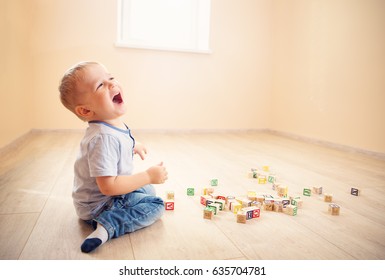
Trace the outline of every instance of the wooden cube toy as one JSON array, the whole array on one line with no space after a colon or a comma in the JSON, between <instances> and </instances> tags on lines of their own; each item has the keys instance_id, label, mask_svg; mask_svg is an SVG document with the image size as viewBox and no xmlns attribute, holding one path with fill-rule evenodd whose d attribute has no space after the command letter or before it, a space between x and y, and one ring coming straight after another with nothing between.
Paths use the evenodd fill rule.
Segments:
<instances>
[{"instance_id":1,"label":"wooden cube toy","mask_svg":"<svg viewBox=\"0 0 385 280\"><path fill-rule=\"evenodd\" d=\"M166 200L165 203L165 210L174 210L174 201L172 200Z\"/></svg>"},{"instance_id":2,"label":"wooden cube toy","mask_svg":"<svg viewBox=\"0 0 385 280\"><path fill-rule=\"evenodd\" d=\"M170 200L174 200L174 192L172 191L167 191L166 196L167 198L165 199Z\"/></svg>"},{"instance_id":3,"label":"wooden cube toy","mask_svg":"<svg viewBox=\"0 0 385 280\"><path fill-rule=\"evenodd\" d=\"M211 197L207 195L202 195L200 198L200 203L205 206L207 205L207 200L210 199L211 199Z\"/></svg>"},{"instance_id":4,"label":"wooden cube toy","mask_svg":"<svg viewBox=\"0 0 385 280\"><path fill-rule=\"evenodd\" d=\"M190 196L194 196L195 191L194 188L187 188L187 195Z\"/></svg>"},{"instance_id":5,"label":"wooden cube toy","mask_svg":"<svg viewBox=\"0 0 385 280\"><path fill-rule=\"evenodd\" d=\"M203 218L206 219L212 219L213 215L213 209L212 209L208 207L204 208L203 214Z\"/></svg>"},{"instance_id":6,"label":"wooden cube toy","mask_svg":"<svg viewBox=\"0 0 385 280\"><path fill-rule=\"evenodd\" d=\"M299 208L302 208L303 202L301 199L297 198L296 198L291 201L291 205L295 206Z\"/></svg>"},{"instance_id":7,"label":"wooden cube toy","mask_svg":"<svg viewBox=\"0 0 385 280\"><path fill-rule=\"evenodd\" d=\"M276 176L274 174L270 174L269 176L268 174L268 182L273 183L273 185L276 181Z\"/></svg>"},{"instance_id":8,"label":"wooden cube toy","mask_svg":"<svg viewBox=\"0 0 385 280\"><path fill-rule=\"evenodd\" d=\"M303 190L303 195L306 196L311 196L311 189L305 188Z\"/></svg>"},{"instance_id":9,"label":"wooden cube toy","mask_svg":"<svg viewBox=\"0 0 385 280\"><path fill-rule=\"evenodd\" d=\"M322 189L323 191L322 187L318 187L314 186L312 190L314 194L322 194Z\"/></svg>"},{"instance_id":10,"label":"wooden cube toy","mask_svg":"<svg viewBox=\"0 0 385 280\"><path fill-rule=\"evenodd\" d=\"M241 212L238 212L236 216L237 222L238 223L243 223L245 224L247 219L246 214L244 212L240 211Z\"/></svg>"},{"instance_id":11,"label":"wooden cube toy","mask_svg":"<svg viewBox=\"0 0 385 280\"><path fill-rule=\"evenodd\" d=\"M359 196L360 190L356 188L351 188L351 195L358 196Z\"/></svg>"},{"instance_id":12,"label":"wooden cube toy","mask_svg":"<svg viewBox=\"0 0 385 280\"><path fill-rule=\"evenodd\" d=\"M332 202L332 196L333 198L332 194L327 194L325 193L324 197L324 201L327 202Z\"/></svg>"},{"instance_id":13,"label":"wooden cube toy","mask_svg":"<svg viewBox=\"0 0 385 280\"><path fill-rule=\"evenodd\" d=\"M293 216L296 216L297 214L297 209L298 209L297 207L293 205L290 205L286 207L286 214Z\"/></svg>"},{"instance_id":14,"label":"wooden cube toy","mask_svg":"<svg viewBox=\"0 0 385 280\"><path fill-rule=\"evenodd\" d=\"M213 186L218 186L218 179L211 179L210 181L210 185Z\"/></svg>"},{"instance_id":15,"label":"wooden cube toy","mask_svg":"<svg viewBox=\"0 0 385 280\"><path fill-rule=\"evenodd\" d=\"M332 203L333 204L329 204L328 212L332 214L330 215L339 215L340 211L340 206L336 204Z\"/></svg>"},{"instance_id":16,"label":"wooden cube toy","mask_svg":"<svg viewBox=\"0 0 385 280\"><path fill-rule=\"evenodd\" d=\"M266 184L266 176L264 175L262 175L258 177L258 184Z\"/></svg>"}]
</instances>

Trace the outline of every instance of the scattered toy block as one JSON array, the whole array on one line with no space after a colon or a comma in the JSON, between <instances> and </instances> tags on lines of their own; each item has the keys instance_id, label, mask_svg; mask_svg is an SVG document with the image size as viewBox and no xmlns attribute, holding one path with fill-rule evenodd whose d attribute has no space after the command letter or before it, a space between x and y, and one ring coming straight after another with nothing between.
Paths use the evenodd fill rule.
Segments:
<instances>
[{"instance_id":1,"label":"scattered toy block","mask_svg":"<svg viewBox=\"0 0 385 280\"><path fill-rule=\"evenodd\" d=\"M265 200L265 196L261 195L257 195L256 197L256 201L261 203L262 204L263 204Z\"/></svg>"},{"instance_id":2,"label":"scattered toy block","mask_svg":"<svg viewBox=\"0 0 385 280\"><path fill-rule=\"evenodd\" d=\"M313 193L316 194L320 194L318 195L322 194L323 190L322 187L318 187L316 186L312 188Z\"/></svg>"},{"instance_id":3,"label":"scattered toy block","mask_svg":"<svg viewBox=\"0 0 385 280\"><path fill-rule=\"evenodd\" d=\"M273 174L269 174L268 177L268 182L269 182L274 184L276 181L276 176Z\"/></svg>"},{"instance_id":4,"label":"scattered toy block","mask_svg":"<svg viewBox=\"0 0 385 280\"><path fill-rule=\"evenodd\" d=\"M203 195L209 195L214 192L214 188L204 188L203 191Z\"/></svg>"},{"instance_id":5,"label":"scattered toy block","mask_svg":"<svg viewBox=\"0 0 385 280\"><path fill-rule=\"evenodd\" d=\"M258 184L266 184L266 176L264 175L262 175L258 177Z\"/></svg>"},{"instance_id":6,"label":"scattered toy block","mask_svg":"<svg viewBox=\"0 0 385 280\"><path fill-rule=\"evenodd\" d=\"M245 224L247 219L246 214L241 211L239 211L236 216L237 222L238 223L243 223Z\"/></svg>"},{"instance_id":7,"label":"scattered toy block","mask_svg":"<svg viewBox=\"0 0 385 280\"><path fill-rule=\"evenodd\" d=\"M218 199L213 203L220 205L219 206L219 210L222 211L225 209L225 201Z\"/></svg>"},{"instance_id":8,"label":"scattered toy block","mask_svg":"<svg viewBox=\"0 0 385 280\"><path fill-rule=\"evenodd\" d=\"M265 200L264 203L264 210L267 211L273 211L274 209L274 201L269 200Z\"/></svg>"},{"instance_id":9,"label":"scattered toy block","mask_svg":"<svg viewBox=\"0 0 385 280\"><path fill-rule=\"evenodd\" d=\"M210 185L213 186L218 186L218 179L211 179L210 181Z\"/></svg>"},{"instance_id":10,"label":"scattered toy block","mask_svg":"<svg viewBox=\"0 0 385 280\"><path fill-rule=\"evenodd\" d=\"M286 213L287 214L292 216L296 216L297 214L297 208L298 210L297 206L292 205L288 205L290 206L287 206L285 211Z\"/></svg>"},{"instance_id":11,"label":"scattered toy block","mask_svg":"<svg viewBox=\"0 0 385 280\"><path fill-rule=\"evenodd\" d=\"M194 196L195 190L194 188L187 188L187 195L190 196Z\"/></svg>"},{"instance_id":12,"label":"scattered toy block","mask_svg":"<svg viewBox=\"0 0 385 280\"><path fill-rule=\"evenodd\" d=\"M325 193L324 197L324 201L327 202L332 202L332 196L333 198L332 194L327 194Z\"/></svg>"},{"instance_id":13,"label":"scattered toy block","mask_svg":"<svg viewBox=\"0 0 385 280\"><path fill-rule=\"evenodd\" d=\"M352 186L351 191L351 195L358 196L359 196L360 190L356 188L353 188Z\"/></svg>"},{"instance_id":14,"label":"scattered toy block","mask_svg":"<svg viewBox=\"0 0 385 280\"><path fill-rule=\"evenodd\" d=\"M166 194L166 200L174 200L174 192L172 191L167 191Z\"/></svg>"},{"instance_id":15,"label":"scattered toy block","mask_svg":"<svg viewBox=\"0 0 385 280\"><path fill-rule=\"evenodd\" d=\"M211 199L211 197L207 195L202 195L200 198L200 203L205 206L207 205L207 200L210 199Z\"/></svg>"},{"instance_id":16,"label":"scattered toy block","mask_svg":"<svg viewBox=\"0 0 385 280\"><path fill-rule=\"evenodd\" d=\"M332 214L330 215L339 215L340 213L340 206L336 204L332 203L333 204L329 204L328 212Z\"/></svg>"},{"instance_id":17,"label":"scattered toy block","mask_svg":"<svg viewBox=\"0 0 385 280\"><path fill-rule=\"evenodd\" d=\"M283 208L284 208L288 205L290 205L291 201L290 203L290 199L282 199Z\"/></svg>"},{"instance_id":18,"label":"scattered toy block","mask_svg":"<svg viewBox=\"0 0 385 280\"><path fill-rule=\"evenodd\" d=\"M283 205L282 200L275 200L274 203L274 211L277 212L283 212Z\"/></svg>"},{"instance_id":19,"label":"scattered toy block","mask_svg":"<svg viewBox=\"0 0 385 280\"><path fill-rule=\"evenodd\" d=\"M291 201L291 205L295 206L299 208L302 208L303 204L303 201L301 199L297 198L296 198Z\"/></svg>"},{"instance_id":20,"label":"scattered toy block","mask_svg":"<svg viewBox=\"0 0 385 280\"><path fill-rule=\"evenodd\" d=\"M288 187L286 186L278 185L277 189L276 187L277 195L280 197L286 197L288 192Z\"/></svg>"},{"instance_id":21,"label":"scattered toy block","mask_svg":"<svg viewBox=\"0 0 385 280\"><path fill-rule=\"evenodd\" d=\"M230 205L230 211L231 211L236 214L236 213L242 209L242 205L237 201L233 201Z\"/></svg>"},{"instance_id":22,"label":"scattered toy block","mask_svg":"<svg viewBox=\"0 0 385 280\"><path fill-rule=\"evenodd\" d=\"M203 214L203 218L206 219L212 219L213 215L213 209L212 209L208 207L204 208Z\"/></svg>"},{"instance_id":23,"label":"scattered toy block","mask_svg":"<svg viewBox=\"0 0 385 280\"><path fill-rule=\"evenodd\" d=\"M213 210L214 215L217 215L219 211L220 206L218 205L220 204L212 203L210 204L209 204L206 206L210 209L214 209Z\"/></svg>"},{"instance_id":24,"label":"scattered toy block","mask_svg":"<svg viewBox=\"0 0 385 280\"><path fill-rule=\"evenodd\" d=\"M174 210L174 204L175 204L173 200L166 200L165 203L165 210Z\"/></svg>"},{"instance_id":25,"label":"scattered toy block","mask_svg":"<svg viewBox=\"0 0 385 280\"><path fill-rule=\"evenodd\" d=\"M269 172L269 166L265 165L263 167L262 165L262 170L266 172Z\"/></svg>"},{"instance_id":26,"label":"scattered toy block","mask_svg":"<svg viewBox=\"0 0 385 280\"><path fill-rule=\"evenodd\" d=\"M247 192L247 197L250 198L248 199L255 198L257 194L256 195L256 191L252 190L250 190Z\"/></svg>"},{"instance_id":27,"label":"scattered toy block","mask_svg":"<svg viewBox=\"0 0 385 280\"><path fill-rule=\"evenodd\" d=\"M303 195L306 196L311 196L311 189L305 188L303 190Z\"/></svg>"}]
</instances>

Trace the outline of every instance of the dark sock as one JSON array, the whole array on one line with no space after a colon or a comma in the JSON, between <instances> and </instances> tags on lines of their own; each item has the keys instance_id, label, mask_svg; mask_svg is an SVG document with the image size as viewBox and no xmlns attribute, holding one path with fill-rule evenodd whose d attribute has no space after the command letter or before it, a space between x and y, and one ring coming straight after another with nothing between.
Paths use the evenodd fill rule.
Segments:
<instances>
[{"instance_id":1,"label":"dark sock","mask_svg":"<svg viewBox=\"0 0 385 280\"><path fill-rule=\"evenodd\" d=\"M90 239L86 239L81 246L81 251L85 253L88 253L92 251L98 247L102 244L102 240L98 238L88 238Z\"/></svg>"}]
</instances>

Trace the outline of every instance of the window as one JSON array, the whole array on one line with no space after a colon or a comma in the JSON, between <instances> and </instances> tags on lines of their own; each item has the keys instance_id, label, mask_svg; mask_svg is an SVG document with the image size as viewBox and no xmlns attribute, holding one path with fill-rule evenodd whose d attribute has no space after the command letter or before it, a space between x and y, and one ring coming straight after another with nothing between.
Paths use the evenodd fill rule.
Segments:
<instances>
[{"instance_id":1,"label":"window","mask_svg":"<svg viewBox=\"0 0 385 280\"><path fill-rule=\"evenodd\" d=\"M182 51L209 53L209 38L210 16L211 0L118 0L118 36L116 45L120 47L126 47L156 49Z\"/></svg>"}]
</instances>

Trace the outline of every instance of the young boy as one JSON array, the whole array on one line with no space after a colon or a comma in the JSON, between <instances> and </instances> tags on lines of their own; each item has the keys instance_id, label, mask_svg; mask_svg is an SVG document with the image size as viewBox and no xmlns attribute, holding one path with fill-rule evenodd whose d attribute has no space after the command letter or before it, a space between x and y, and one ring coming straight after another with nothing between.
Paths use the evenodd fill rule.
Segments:
<instances>
[{"instance_id":1,"label":"young boy","mask_svg":"<svg viewBox=\"0 0 385 280\"><path fill-rule=\"evenodd\" d=\"M59 86L60 98L64 106L89 124L84 137L80 145L80 153L75 163L75 174L73 192L72 196L77 214L83 220L93 225L95 230L86 238L81 246L82 252L89 253L108 240L150 225L160 218L164 211L164 204L162 199L155 196L155 190L151 184L163 184L167 178L167 172L162 163L151 167L143 172L133 174L133 154L138 154L143 161L147 152L145 147L134 140L129 129L124 123L121 118L126 111L126 98L120 85L102 64L94 62L82 62L69 69L64 75Z\"/></svg>"}]
</instances>

